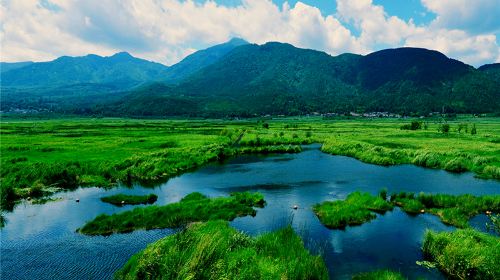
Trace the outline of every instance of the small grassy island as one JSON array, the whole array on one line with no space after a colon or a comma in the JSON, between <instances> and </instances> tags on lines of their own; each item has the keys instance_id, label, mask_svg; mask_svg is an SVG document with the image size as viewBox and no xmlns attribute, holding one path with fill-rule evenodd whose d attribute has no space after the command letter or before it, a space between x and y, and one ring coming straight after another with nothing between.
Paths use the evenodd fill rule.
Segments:
<instances>
[{"instance_id":1,"label":"small grassy island","mask_svg":"<svg viewBox=\"0 0 500 280\"><path fill-rule=\"evenodd\" d=\"M318 204L313 207L313 210L323 224L329 228L344 228L349 225L360 225L376 217L376 215L371 211L382 213L384 213L389 210L392 210L393 206L387 201L380 196L373 196L367 193L356 192L349 194L345 200L329 201Z\"/></svg>"},{"instance_id":2,"label":"small grassy island","mask_svg":"<svg viewBox=\"0 0 500 280\"><path fill-rule=\"evenodd\" d=\"M353 276L352 279L355 280L402 280L407 279L398 272L396 272L389 270L376 270L378 271L360 273Z\"/></svg>"},{"instance_id":3,"label":"small grassy island","mask_svg":"<svg viewBox=\"0 0 500 280\"><path fill-rule=\"evenodd\" d=\"M128 205L148 204L152 204L157 201L158 196L154 194L144 195L132 195L118 194L116 195L109 196L103 197L102 196L101 201L112 204L117 206Z\"/></svg>"},{"instance_id":4,"label":"small grassy island","mask_svg":"<svg viewBox=\"0 0 500 280\"><path fill-rule=\"evenodd\" d=\"M328 273L324 262L320 256L313 256L305 249L302 241L290 226L274 232L264 234L255 238L250 237L230 227L226 221L208 221L210 222L191 224L187 229L149 245L146 249L133 256L115 275L116 279L328 279Z\"/></svg>"},{"instance_id":5,"label":"small grassy island","mask_svg":"<svg viewBox=\"0 0 500 280\"><path fill-rule=\"evenodd\" d=\"M356 192L349 194L345 200L329 201L318 204L313 207L313 211L315 212L322 224L329 228L335 229L355 225L360 225L377 217L373 212L384 213L394 207L401 207L406 213L413 214L429 213L439 217L443 223L455 226L459 228L465 228L469 227L468 221L474 216L481 213L490 212L496 213L500 212L500 195L489 195L476 197L471 195L458 195L458 196L442 194L426 194L422 193L418 194L402 192L397 194L392 194L388 202L384 190L377 196L373 196L367 193Z\"/></svg>"},{"instance_id":6,"label":"small grassy island","mask_svg":"<svg viewBox=\"0 0 500 280\"><path fill-rule=\"evenodd\" d=\"M460 229L452 232L439 232L427 231L425 235L423 246L423 250L425 257L435 262L440 270L453 279L478 279L487 280L500 279L500 238L470 229Z\"/></svg>"},{"instance_id":7,"label":"small grassy island","mask_svg":"<svg viewBox=\"0 0 500 280\"><path fill-rule=\"evenodd\" d=\"M252 207L263 207L265 203L264 198L261 194L248 192L232 193L230 197L209 198L198 192L194 192L184 197L180 202L169 204L162 206L153 206L141 207L128 211L111 215L102 214L98 216L93 220L85 224L82 228L78 229L80 233L88 235L108 235L114 233L122 233L140 229L174 228L192 222L215 220L219 219L224 220L232 220L237 217L249 215L256 215L256 210Z\"/></svg>"}]
</instances>

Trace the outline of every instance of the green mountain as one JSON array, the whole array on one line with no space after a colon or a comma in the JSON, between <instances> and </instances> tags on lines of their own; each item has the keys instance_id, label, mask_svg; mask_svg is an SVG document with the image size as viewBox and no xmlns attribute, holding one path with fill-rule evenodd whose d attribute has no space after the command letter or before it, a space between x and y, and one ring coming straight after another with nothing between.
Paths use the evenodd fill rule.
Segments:
<instances>
[{"instance_id":1,"label":"green mountain","mask_svg":"<svg viewBox=\"0 0 500 280\"><path fill-rule=\"evenodd\" d=\"M297 48L292 45L272 42L262 45L244 45L236 48L216 62L204 68L184 80L178 85L167 90L158 89L158 85L147 86L134 91L121 101L112 106L115 113L129 115L175 115L192 115L211 116L281 114L290 115L316 112L385 111L407 114L413 113L424 114L434 111L459 112L499 112L500 88L494 77L461 62L451 59L436 51L416 48L404 48L383 50L365 56L346 54L334 57L322 52ZM101 106L101 113L107 111Z\"/></svg>"},{"instance_id":2,"label":"green mountain","mask_svg":"<svg viewBox=\"0 0 500 280\"><path fill-rule=\"evenodd\" d=\"M34 63L33 62L29 61L27 61L25 62L15 62L11 63L7 62L0 62L0 73L2 73L15 69L21 68Z\"/></svg>"},{"instance_id":3,"label":"green mountain","mask_svg":"<svg viewBox=\"0 0 500 280\"><path fill-rule=\"evenodd\" d=\"M248 44L248 42L242 39L238 38L234 38L229 41L225 43L213 46L209 48L202 50L196 52L188 56L178 63L173 65L168 69L166 74L161 78L162 81L170 83L176 83L193 74L205 67L214 63L218 60L224 56L236 47Z\"/></svg>"},{"instance_id":4,"label":"green mountain","mask_svg":"<svg viewBox=\"0 0 500 280\"><path fill-rule=\"evenodd\" d=\"M78 84L102 84L110 86L116 89L127 89L148 81L156 80L164 76L168 68L161 64L136 58L125 52L121 52L109 57L103 57L91 54L83 57L72 57L64 56L52 61L35 63L19 68L10 70L2 73L1 80L2 87L30 88L51 88L63 86L72 86Z\"/></svg>"},{"instance_id":5,"label":"green mountain","mask_svg":"<svg viewBox=\"0 0 500 280\"><path fill-rule=\"evenodd\" d=\"M404 114L426 114L430 112L466 113L500 112L500 67L496 64L483 66L478 69L448 57L436 51L418 48L403 48L383 50L366 55L344 54L335 57L319 51L297 48L289 44L272 42L261 45L249 44L242 40L237 39L194 53L175 65L169 67L137 59L123 53L107 58L88 56L83 60L64 57L42 67L37 63L2 73L2 87L6 79L9 85L22 84L26 87L2 88L2 108L43 108L54 111L84 114L99 114L113 116L202 116L213 117L266 115L292 115L314 113L340 113L354 111L385 111ZM26 84L34 86L44 84L45 88L27 88ZM92 68L96 63L101 66Z\"/></svg>"}]
</instances>

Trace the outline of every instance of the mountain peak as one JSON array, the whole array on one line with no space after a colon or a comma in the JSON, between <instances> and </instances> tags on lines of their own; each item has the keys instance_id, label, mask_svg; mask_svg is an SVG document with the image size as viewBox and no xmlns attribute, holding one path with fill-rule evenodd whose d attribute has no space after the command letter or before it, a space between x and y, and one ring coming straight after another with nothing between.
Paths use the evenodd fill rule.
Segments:
<instances>
[{"instance_id":1,"label":"mountain peak","mask_svg":"<svg viewBox=\"0 0 500 280\"><path fill-rule=\"evenodd\" d=\"M237 37L234 37L232 38L228 41L227 40L226 44L234 45L232 46L236 46L248 44L250 43L245 40L241 38Z\"/></svg>"},{"instance_id":2,"label":"mountain peak","mask_svg":"<svg viewBox=\"0 0 500 280\"><path fill-rule=\"evenodd\" d=\"M129 53L125 51L120 52L116 53L115 54L110 57L121 58L133 58L133 56Z\"/></svg>"}]
</instances>

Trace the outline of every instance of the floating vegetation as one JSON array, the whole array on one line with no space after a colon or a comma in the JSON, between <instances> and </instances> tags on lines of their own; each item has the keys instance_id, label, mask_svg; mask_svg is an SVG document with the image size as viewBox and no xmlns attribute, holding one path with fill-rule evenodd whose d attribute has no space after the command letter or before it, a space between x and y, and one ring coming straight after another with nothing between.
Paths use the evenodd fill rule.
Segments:
<instances>
[{"instance_id":1,"label":"floating vegetation","mask_svg":"<svg viewBox=\"0 0 500 280\"><path fill-rule=\"evenodd\" d=\"M124 233L139 229L175 228L193 222L215 220L221 219L230 221L237 217L251 215L256 215L256 210L252 207L263 207L265 203L264 198L261 194L247 192L233 193L228 197L209 198L196 191L184 197L180 202L168 204L163 206L153 206L139 207L132 210L110 215L103 214L98 216L93 220L85 224L82 228L78 229L79 232L88 235L108 235L114 233Z\"/></svg>"}]
</instances>

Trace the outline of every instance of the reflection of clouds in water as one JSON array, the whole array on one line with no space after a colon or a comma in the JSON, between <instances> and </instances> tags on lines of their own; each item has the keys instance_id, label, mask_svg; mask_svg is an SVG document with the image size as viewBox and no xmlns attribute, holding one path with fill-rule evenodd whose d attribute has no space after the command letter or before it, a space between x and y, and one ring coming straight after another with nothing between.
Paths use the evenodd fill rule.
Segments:
<instances>
[{"instance_id":1,"label":"reflection of clouds in water","mask_svg":"<svg viewBox=\"0 0 500 280\"><path fill-rule=\"evenodd\" d=\"M335 234L332 234L330 239L330 243L333 249L333 252L338 254L343 253L343 239L341 235L337 234L333 233Z\"/></svg>"}]
</instances>

